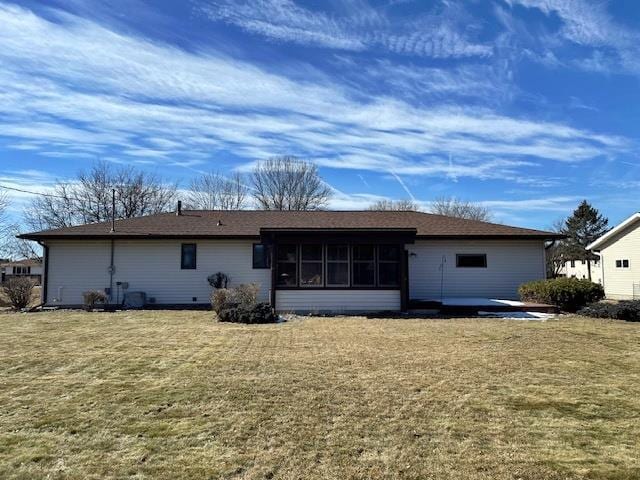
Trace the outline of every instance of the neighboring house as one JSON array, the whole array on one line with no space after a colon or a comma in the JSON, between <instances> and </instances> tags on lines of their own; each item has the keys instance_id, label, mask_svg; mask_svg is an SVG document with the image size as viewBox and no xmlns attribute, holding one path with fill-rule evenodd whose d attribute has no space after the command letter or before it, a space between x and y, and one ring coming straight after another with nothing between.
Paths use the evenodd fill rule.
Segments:
<instances>
[{"instance_id":1,"label":"neighboring house","mask_svg":"<svg viewBox=\"0 0 640 480\"><path fill-rule=\"evenodd\" d=\"M591 244L586 247L601 257L601 273L607 298L614 299L640 299L640 212L634 214Z\"/></svg>"},{"instance_id":2,"label":"neighboring house","mask_svg":"<svg viewBox=\"0 0 640 480\"><path fill-rule=\"evenodd\" d=\"M145 292L148 303L159 305L208 304L211 291L206 277L220 271L231 277L231 286L246 283L260 284L260 300L271 302L278 311L358 311L407 310L409 300L436 300L442 297L482 297L515 299L520 283L545 278L545 241L564 237L555 233L415 212L345 211L182 211L179 207L177 212L116 221L114 232L109 223L92 224L26 234L20 237L41 242L45 252L44 302L48 305L74 306L82 303L82 293L90 289L105 290L113 302L120 303L125 292Z\"/></svg>"},{"instance_id":3,"label":"neighboring house","mask_svg":"<svg viewBox=\"0 0 640 480\"><path fill-rule=\"evenodd\" d=\"M27 277L32 279L39 285L41 282L43 273L42 260L38 259L24 259L15 261L7 260L0 264L0 283L4 283L11 278L18 277Z\"/></svg>"},{"instance_id":4,"label":"neighboring house","mask_svg":"<svg viewBox=\"0 0 640 480\"><path fill-rule=\"evenodd\" d=\"M588 266L586 260L573 260L565 262L558 275L572 278L585 279L589 279ZM599 260L591 260L591 282L602 284L602 270Z\"/></svg>"}]
</instances>

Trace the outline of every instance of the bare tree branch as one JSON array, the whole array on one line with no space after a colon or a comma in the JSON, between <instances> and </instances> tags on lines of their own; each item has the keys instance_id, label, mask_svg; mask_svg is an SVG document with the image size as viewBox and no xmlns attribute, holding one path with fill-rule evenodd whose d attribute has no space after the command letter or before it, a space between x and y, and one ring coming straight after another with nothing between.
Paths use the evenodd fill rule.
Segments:
<instances>
[{"instance_id":1,"label":"bare tree branch","mask_svg":"<svg viewBox=\"0 0 640 480\"><path fill-rule=\"evenodd\" d=\"M317 210L325 207L332 194L331 190L324 182L320 176L316 165L290 156L277 157L261 162L255 167L252 177L254 192L254 198L258 207L264 210Z\"/></svg>"},{"instance_id":2,"label":"bare tree branch","mask_svg":"<svg viewBox=\"0 0 640 480\"><path fill-rule=\"evenodd\" d=\"M230 177L226 177L217 172L211 172L192 179L186 202L188 207L193 209L216 210L240 210L246 206L249 189L243 176L239 173L235 173Z\"/></svg>"},{"instance_id":3,"label":"bare tree branch","mask_svg":"<svg viewBox=\"0 0 640 480\"><path fill-rule=\"evenodd\" d=\"M374 203L368 207L368 210L377 211L418 211L419 208L417 203L411 200L406 199L398 200L388 200L380 200Z\"/></svg>"},{"instance_id":4,"label":"bare tree branch","mask_svg":"<svg viewBox=\"0 0 640 480\"><path fill-rule=\"evenodd\" d=\"M487 222L492 220L492 215L489 209L486 207L466 201L460 200L453 197L439 197L431 205L430 212L436 214L454 217Z\"/></svg>"},{"instance_id":5,"label":"bare tree branch","mask_svg":"<svg viewBox=\"0 0 640 480\"><path fill-rule=\"evenodd\" d=\"M25 210L25 224L32 230L39 230L64 227L88 223L104 222L111 219L112 209L112 188L116 190L115 216L117 219L134 217L158 213L172 209L175 196L177 184L167 184L158 176L129 167L116 168L105 162L98 162L88 171L81 171L75 181L58 181L54 187L51 196L37 196Z\"/></svg>"}]
</instances>

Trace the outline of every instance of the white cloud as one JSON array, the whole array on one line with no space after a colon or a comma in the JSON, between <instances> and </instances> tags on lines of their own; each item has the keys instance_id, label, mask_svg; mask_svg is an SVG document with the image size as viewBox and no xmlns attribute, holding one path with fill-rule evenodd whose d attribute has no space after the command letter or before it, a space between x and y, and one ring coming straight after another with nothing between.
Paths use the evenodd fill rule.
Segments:
<instances>
[{"instance_id":1,"label":"white cloud","mask_svg":"<svg viewBox=\"0 0 640 480\"><path fill-rule=\"evenodd\" d=\"M606 10L605 3L587 2L583 0L506 0L510 5L518 4L528 8L535 8L550 16L555 15L563 22L559 33L563 38L578 45L595 49L590 56L572 61L573 66L587 70L604 73L616 73L622 70L636 74L640 73L640 33L616 22Z\"/></svg>"},{"instance_id":2,"label":"white cloud","mask_svg":"<svg viewBox=\"0 0 640 480\"><path fill-rule=\"evenodd\" d=\"M343 2L344 11L342 15L330 15L321 11L301 7L292 0L250 0L243 2L232 0L210 2L198 8L212 20L226 22L247 31L273 40L335 49L356 51L378 49L404 55L438 58L482 57L492 55L492 46L472 42L465 37L454 13L407 18L394 22L380 11L361 1ZM460 9L449 6L457 14Z\"/></svg>"},{"instance_id":3,"label":"white cloud","mask_svg":"<svg viewBox=\"0 0 640 480\"><path fill-rule=\"evenodd\" d=\"M80 18L57 12L55 23L20 7L0 5L0 63L4 64L0 74L0 135L17 148L39 148L48 155L107 155L112 159L179 164L191 169L223 152L247 159L258 159L277 154L295 154L313 159L322 166L339 169L369 170L385 174L504 179L518 182L523 168L531 170L544 161L575 162L613 154L629 146L625 139L578 129L564 124L504 116L482 107L420 106L387 97L367 97L364 93L318 77L297 81L212 52L192 53L134 36L121 34Z\"/></svg>"}]
</instances>

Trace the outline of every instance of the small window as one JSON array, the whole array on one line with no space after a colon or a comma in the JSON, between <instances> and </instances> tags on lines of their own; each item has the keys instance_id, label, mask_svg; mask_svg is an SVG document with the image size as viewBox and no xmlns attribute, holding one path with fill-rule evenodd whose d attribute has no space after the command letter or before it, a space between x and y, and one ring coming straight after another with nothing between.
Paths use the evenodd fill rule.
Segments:
<instances>
[{"instance_id":1,"label":"small window","mask_svg":"<svg viewBox=\"0 0 640 480\"><path fill-rule=\"evenodd\" d=\"M585 265L585 260L581 260L581 264L584 265Z\"/></svg>"},{"instance_id":2,"label":"small window","mask_svg":"<svg viewBox=\"0 0 640 480\"><path fill-rule=\"evenodd\" d=\"M456 254L456 266L459 268L487 268L487 259L486 254Z\"/></svg>"},{"instance_id":3,"label":"small window","mask_svg":"<svg viewBox=\"0 0 640 480\"><path fill-rule=\"evenodd\" d=\"M622 260L616 260L616 268L622 268Z\"/></svg>"},{"instance_id":4,"label":"small window","mask_svg":"<svg viewBox=\"0 0 640 480\"><path fill-rule=\"evenodd\" d=\"M616 268L629 268L630 264L630 262L628 259L624 259L622 260L616 260Z\"/></svg>"},{"instance_id":5,"label":"small window","mask_svg":"<svg viewBox=\"0 0 640 480\"><path fill-rule=\"evenodd\" d=\"M197 253L196 244L191 243L189 244L181 244L181 269L196 269L196 257Z\"/></svg>"},{"instance_id":6,"label":"small window","mask_svg":"<svg viewBox=\"0 0 640 480\"><path fill-rule=\"evenodd\" d=\"M297 245L278 245L277 248L277 266L276 264L277 285L282 286L297 286Z\"/></svg>"},{"instance_id":7,"label":"small window","mask_svg":"<svg viewBox=\"0 0 640 480\"><path fill-rule=\"evenodd\" d=\"M570 263L571 268L575 268L575 260L571 260Z\"/></svg>"},{"instance_id":8,"label":"small window","mask_svg":"<svg viewBox=\"0 0 640 480\"><path fill-rule=\"evenodd\" d=\"M317 245L301 245L300 278L300 286L305 287L319 287L323 285L323 246L319 244Z\"/></svg>"},{"instance_id":9,"label":"small window","mask_svg":"<svg viewBox=\"0 0 640 480\"><path fill-rule=\"evenodd\" d=\"M268 245L260 244L253 244L253 269L266 269L270 268L270 248Z\"/></svg>"},{"instance_id":10,"label":"small window","mask_svg":"<svg viewBox=\"0 0 640 480\"><path fill-rule=\"evenodd\" d=\"M375 247L372 245L358 245L353 247L353 286L375 286Z\"/></svg>"}]
</instances>

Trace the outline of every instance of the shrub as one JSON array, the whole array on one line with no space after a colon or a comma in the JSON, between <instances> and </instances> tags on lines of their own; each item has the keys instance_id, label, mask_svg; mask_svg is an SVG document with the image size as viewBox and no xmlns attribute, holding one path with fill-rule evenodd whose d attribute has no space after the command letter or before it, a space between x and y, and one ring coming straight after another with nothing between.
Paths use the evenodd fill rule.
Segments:
<instances>
[{"instance_id":1,"label":"shrub","mask_svg":"<svg viewBox=\"0 0 640 480\"><path fill-rule=\"evenodd\" d=\"M276 323L278 318L271 307L268 303L257 303L257 297L259 289L259 285L255 284L242 284L237 287L228 289L224 288L218 289L213 292L211 300L213 310L215 311L220 321L228 322L254 324L261 323Z\"/></svg>"},{"instance_id":2,"label":"shrub","mask_svg":"<svg viewBox=\"0 0 640 480\"><path fill-rule=\"evenodd\" d=\"M565 278L552 279L529 282L520 286L519 290L520 298L526 302L536 302L557 305L562 311L574 312L590 303L596 302L604 298L604 290L602 286L585 279Z\"/></svg>"},{"instance_id":3,"label":"shrub","mask_svg":"<svg viewBox=\"0 0 640 480\"><path fill-rule=\"evenodd\" d=\"M217 313L218 313L227 305L231 303L231 296L232 292L228 289L224 288L220 288L213 291L211 298L212 309Z\"/></svg>"},{"instance_id":4,"label":"shrub","mask_svg":"<svg viewBox=\"0 0 640 480\"><path fill-rule=\"evenodd\" d=\"M621 301L618 303L605 303L603 302L590 304L577 312L581 315L597 318L607 318L623 320L635 322L640 322L640 300L636 300L634 301Z\"/></svg>"},{"instance_id":5,"label":"shrub","mask_svg":"<svg viewBox=\"0 0 640 480\"><path fill-rule=\"evenodd\" d=\"M35 282L29 278L21 277L11 278L1 285L2 291L8 299L11 306L16 310L20 310L27 307L31 302L35 285Z\"/></svg>"},{"instance_id":6,"label":"shrub","mask_svg":"<svg viewBox=\"0 0 640 480\"><path fill-rule=\"evenodd\" d=\"M211 296L212 309L217 313L222 309L229 305L241 306L243 308L250 308L256 304L257 304L257 297L259 290L259 284L242 284L234 288L222 288L214 290Z\"/></svg>"},{"instance_id":7,"label":"shrub","mask_svg":"<svg viewBox=\"0 0 640 480\"><path fill-rule=\"evenodd\" d=\"M278 317L268 303L258 303L251 306L242 306L235 304L227 304L217 313L220 321L227 322L251 324L277 323Z\"/></svg>"},{"instance_id":8,"label":"shrub","mask_svg":"<svg viewBox=\"0 0 640 480\"><path fill-rule=\"evenodd\" d=\"M83 298L84 306L90 312L95 306L95 305L99 303L104 304L107 302L107 297L104 292L96 290L87 291L82 294Z\"/></svg>"},{"instance_id":9,"label":"shrub","mask_svg":"<svg viewBox=\"0 0 640 480\"><path fill-rule=\"evenodd\" d=\"M228 276L222 272L218 272L214 274L207 277L207 280L212 287L216 289L222 289L222 288L226 289L230 280Z\"/></svg>"}]
</instances>

